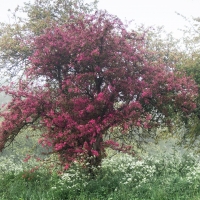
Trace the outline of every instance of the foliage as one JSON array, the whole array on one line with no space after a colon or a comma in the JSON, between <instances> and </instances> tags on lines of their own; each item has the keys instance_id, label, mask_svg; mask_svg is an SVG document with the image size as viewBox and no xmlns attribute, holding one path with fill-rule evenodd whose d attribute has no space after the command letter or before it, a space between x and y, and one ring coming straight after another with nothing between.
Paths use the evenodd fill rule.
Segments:
<instances>
[{"instance_id":1,"label":"foliage","mask_svg":"<svg viewBox=\"0 0 200 200\"><path fill-rule=\"evenodd\" d=\"M199 35L199 31L200 27L199 23L199 19L197 18L198 19L193 19L193 21L189 22L190 24L191 25L186 28L188 29L183 30L184 34L184 36L182 40L183 49L185 53L181 59L181 61L178 65L177 63L177 68L180 69L184 70L189 76L192 76L198 85L199 87L200 85L199 69L200 59L199 55L200 53L199 44L200 40Z\"/></svg>"},{"instance_id":2,"label":"foliage","mask_svg":"<svg viewBox=\"0 0 200 200\"><path fill-rule=\"evenodd\" d=\"M126 152L130 150L131 146L121 146L114 140L105 137L112 134L112 128L121 127L121 134L126 134L130 127L138 127L149 130L162 124L170 125L170 119L178 113L187 117L195 109L196 86L192 80L179 73L171 71L163 64L146 59L147 52L144 46L144 39L134 31L128 32L125 26L118 18L103 12L97 12L92 15L81 15L73 22L74 16L70 16L71 22L61 26L57 25L45 31L45 33L35 38L31 44L35 50L29 58L31 64L26 69L26 79L20 80L16 89L12 83L10 87L4 86L1 90L12 96L12 100L0 114L4 120L1 124L0 131L1 142L0 149L4 148L6 142L11 143L20 132L29 127L43 131L42 137L39 142L44 146L49 147L55 152L59 154L61 163L68 169L70 164L75 161L79 161L84 164L89 162L89 170L100 165L102 160L105 156L105 148L109 147Z\"/></svg>"},{"instance_id":3,"label":"foliage","mask_svg":"<svg viewBox=\"0 0 200 200\"><path fill-rule=\"evenodd\" d=\"M181 132L182 141L187 147L194 148L195 151L199 152L199 132L200 128L199 124L200 116L200 83L200 72L199 74L200 68L200 51L199 46L200 42L199 33L200 26L199 25L199 19L197 18L190 21L188 18L184 17L188 22L189 25L187 26L185 30L183 30L184 36L182 39L182 43L183 55L180 59L180 62L176 63L176 69L184 71L187 75L193 78L198 86L198 97L196 100L196 108L188 121L186 119L184 123L177 121L177 125L178 123L180 124L179 128L179 132Z\"/></svg>"},{"instance_id":4,"label":"foliage","mask_svg":"<svg viewBox=\"0 0 200 200\"><path fill-rule=\"evenodd\" d=\"M200 195L200 187L199 189L200 176L199 169L200 165L197 156L188 153L181 156L178 152L174 152L174 154L158 154L152 157L148 156L138 159L125 154L118 154L114 157L105 159L100 170L94 179L90 179L85 171L77 165L75 165L66 172L59 175L54 173L50 174L46 169L46 172L44 168L34 172L23 172L16 166L19 171L14 174L10 172L1 173L0 180L0 194L2 200L13 199L41 199L45 200L76 199L80 199L84 200L89 199L93 200L114 199L153 199L157 200L164 199L164 200L199 199Z\"/></svg>"},{"instance_id":5,"label":"foliage","mask_svg":"<svg viewBox=\"0 0 200 200\"><path fill-rule=\"evenodd\" d=\"M96 10L97 1L88 4L81 0L34 0L33 4L32 2L24 3L24 6L16 8L11 14L10 18L9 23L0 23L0 73L2 79L8 79L9 83L12 80L18 79L22 74L24 70L29 64L28 57L32 54L34 47L30 45L29 41L34 37L42 34L46 28L51 27L56 24L66 24L70 16L76 16L80 13L89 13Z\"/></svg>"},{"instance_id":6,"label":"foliage","mask_svg":"<svg viewBox=\"0 0 200 200\"><path fill-rule=\"evenodd\" d=\"M152 54L147 54L147 59L157 63L160 62L166 66L166 67L175 69L175 66L179 64L182 60L185 55L181 47L182 47L181 43L181 39L178 39L174 38L172 34L165 31L163 27L149 27L148 29L143 26L136 26L137 32L141 33L145 32L145 48L149 50L151 52L155 52Z\"/></svg>"}]
</instances>

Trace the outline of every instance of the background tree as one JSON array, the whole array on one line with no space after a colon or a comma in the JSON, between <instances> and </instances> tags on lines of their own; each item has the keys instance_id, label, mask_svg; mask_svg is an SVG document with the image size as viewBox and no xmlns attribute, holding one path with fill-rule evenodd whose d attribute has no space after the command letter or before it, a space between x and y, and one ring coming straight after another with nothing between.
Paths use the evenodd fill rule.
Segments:
<instances>
[{"instance_id":1,"label":"background tree","mask_svg":"<svg viewBox=\"0 0 200 200\"><path fill-rule=\"evenodd\" d=\"M11 19L9 23L0 23L0 69L1 79L7 77L8 81L14 80L23 74L24 69L28 66L29 62L28 58L32 53L34 48L29 41L35 36L42 34L46 28L50 27L56 24L62 24L67 23L68 19L74 20L76 18L70 18L70 16L77 16L80 12L89 13L96 9L97 0L90 4L86 4L83 0L36 0L32 3L24 3L24 6L20 7L17 7L13 13L11 13Z\"/></svg>"},{"instance_id":2,"label":"background tree","mask_svg":"<svg viewBox=\"0 0 200 200\"><path fill-rule=\"evenodd\" d=\"M181 48L181 39L175 39L171 33L167 33L164 29L164 27L151 27L147 28L143 26L136 26L136 29L138 33L143 34L145 31L145 48L150 52L147 54L148 58L146 59L151 59L153 63L154 62L159 62L166 65L166 67L173 68L180 62L183 57L183 52Z\"/></svg>"},{"instance_id":3,"label":"background tree","mask_svg":"<svg viewBox=\"0 0 200 200\"><path fill-rule=\"evenodd\" d=\"M131 126L149 129L160 126L160 124L170 125L172 116L176 113L187 116L195 109L195 102L197 88L193 81L181 74L168 70L164 64L148 60L143 38L134 31L128 32L125 26L118 18L103 12L97 12L93 15L81 15L74 21L74 16L70 16L71 22L63 25L57 25L48 29L42 34L30 41L34 49L33 53L29 58L30 63L25 70L26 79L19 81L17 90L10 87L5 87L1 89L12 96L12 100L1 113L0 116L4 119L0 126L1 150L5 147L6 143L11 143L20 132L28 127L41 130L43 133L39 142L45 146L50 146L54 152L59 154L61 162L67 169L72 162L77 161L84 163L89 162L89 171L92 172L92 167L98 167L105 156L105 148L110 147L116 150L127 151L131 146L121 146L114 140L108 139L115 127L120 128L122 134L126 134Z\"/></svg>"},{"instance_id":4,"label":"background tree","mask_svg":"<svg viewBox=\"0 0 200 200\"><path fill-rule=\"evenodd\" d=\"M188 25L185 30L182 31L184 35L181 42L182 42L182 49L183 55L180 59L180 62L176 64L176 69L180 71L180 70L184 71L187 75L192 77L194 79L198 86L198 94L200 94L200 88L199 90L200 84L200 50L199 46L200 42L199 32L200 28L199 23L199 19L197 18L193 18L192 20L185 18L187 17L181 16L183 17L188 21ZM187 147L194 147L198 152L199 150L199 133L200 127L199 123L200 117L200 97L199 95L196 101L197 107L194 111L190 118L190 120L186 120L186 123L182 124L182 134L181 134L183 141Z\"/></svg>"}]
</instances>

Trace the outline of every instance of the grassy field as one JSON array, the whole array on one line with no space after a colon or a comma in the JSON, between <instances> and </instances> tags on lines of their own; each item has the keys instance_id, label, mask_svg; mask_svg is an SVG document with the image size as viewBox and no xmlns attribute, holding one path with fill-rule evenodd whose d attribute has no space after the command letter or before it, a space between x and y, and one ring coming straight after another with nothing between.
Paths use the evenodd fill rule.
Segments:
<instances>
[{"instance_id":1,"label":"grassy field","mask_svg":"<svg viewBox=\"0 0 200 200\"><path fill-rule=\"evenodd\" d=\"M51 171L45 166L37 170L38 163L34 160L30 160L27 162L17 162L14 160L16 156L0 156L0 168L1 172L0 177L0 200L64 200L68 199L72 200L124 200L128 199L133 200L146 200L150 199L159 200L195 200L200 199L200 164L197 157L191 154L180 155L177 151L172 154L166 154L166 153L154 156L146 156L140 159L134 158L128 155L118 154L103 161L102 167L93 180L84 172L84 170L75 165L65 173L60 175L53 171Z\"/></svg>"}]
</instances>

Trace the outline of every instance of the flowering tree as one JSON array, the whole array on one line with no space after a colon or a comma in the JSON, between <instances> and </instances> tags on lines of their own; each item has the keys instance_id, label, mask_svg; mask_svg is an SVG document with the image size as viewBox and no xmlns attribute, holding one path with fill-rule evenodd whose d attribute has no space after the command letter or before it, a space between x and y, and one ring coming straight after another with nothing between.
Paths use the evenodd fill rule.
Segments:
<instances>
[{"instance_id":1,"label":"flowering tree","mask_svg":"<svg viewBox=\"0 0 200 200\"><path fill-rule=\"evenodd\" d=\"M187 116L195 107L195 100L197 92L197 88L192 80L179 73L176 74L163 65L147 60L143 37L134 31L128 32L124 24L117 18L104 12L97 12L93 15L82 15L74 22L48 29L41 35L35 38L31 45L34 46L34 52L29 58L31 64L26 69L26 79L20 81L17 86L3 87L1 90L12 96L12 101L1 111L0 115L3 119L0 125L0 150L13 141L20 131L30 126L35 129L40 129L43 133L39 141L42 145L51 147L58 154L65 169L74 161L89 162L90 166L99 166L105 154L105 148L110 147L114 149L127 151L128 147L120 146L116 141L108 139L114 127L121 127L121 134L126 134L130 126L140 127L150 129L162 123L170 124L170 118L177 112Z\"/></svg>"}]
</instances>

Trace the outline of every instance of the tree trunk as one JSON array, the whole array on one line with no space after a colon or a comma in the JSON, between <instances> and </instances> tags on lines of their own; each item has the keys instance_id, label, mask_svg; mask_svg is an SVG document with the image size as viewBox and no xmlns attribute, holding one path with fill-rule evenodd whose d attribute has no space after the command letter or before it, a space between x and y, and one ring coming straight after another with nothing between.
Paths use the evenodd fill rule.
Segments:
<instances>
[{"instance_id":1,"label":"tree trunk","mask_svg":"<svg viewBox=\"0 0 200 200\"><path fill-rule=\"evenodd\" d=\"M102 161L102 160L105 156L105 151L103 147L102 146L103 141L102 136L103 135L98 134L96 140L96 141L93 145L93 150L97 151L99 155L98 156L94 156L91 151L90 153L89 151L89 155L88 160L89 166L88 170L90 175L93 177L97 174L96 173L101 165Z\"/></svg>"}]
</instances>

